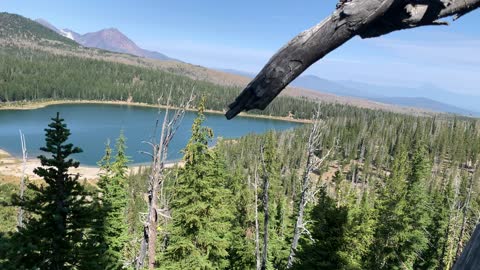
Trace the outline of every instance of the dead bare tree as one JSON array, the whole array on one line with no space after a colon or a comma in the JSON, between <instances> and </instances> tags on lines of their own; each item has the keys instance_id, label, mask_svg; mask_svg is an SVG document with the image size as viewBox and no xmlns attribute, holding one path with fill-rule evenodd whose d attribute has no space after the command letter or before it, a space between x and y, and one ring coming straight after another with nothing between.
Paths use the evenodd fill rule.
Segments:
<instances>
[{"instance_id":1,"label":"dead bare tree","mask_svg":"<svg viewBox=\"0 0 480 270\"><path fill-rule=\"evenodd\" d=\"M158 215L167 220L171 218L168 207L159 207L159 193L163 193L163 186L165 178L165 164L168 154L168 147L176 132L184 116L186 110L190 105L193 100L193 95L191 95L188 101L185 103L170 116L169 113L170 95L167 100L167 104L159 138L157 138L155 131L150 142L143 142L151 146L152 152L141 152L148 155L152 158L151 172L148 179L148 211L144 223L144 230L139 253L136 263L136 270L144 268L145 258L148 252L148 269L155 269L155 260L158 220ZM159 120L158 118L154 129L157 130L159 125Z\"/></svg>"},{"instance_id":2,"label":"dead bare tree","mask_svg":"<svg viewBox=\"0 0 480 270\"><path fill-rule=\"evenodd\" d=\"M255 168L255 172L253 188L254 188L254 204L255 210L254 208L255 228L255 250L256 266L256 270L260 270L261 268L260 248L259 231L258 207L258 171L256 166Z\"/></svg>"},{"instance_id":3,"label":"dead bare tree","mask_svg":"<svg viewBox=\"0 0 480 270\"><path fill-rule=\"evenodd\" d=\"M26 175L25 175L28 156L25 137L21 130L19 130L21 144L22 152L22 175L20 185L20 189L19 200L23 200L25 190L26 186ZM24 216L24 211L22 207L20 207L18 211L17 220L17 227L20 228L24 227L24 222L23 224Z\"/></svg>"},{"instance_id":4,"label":"dead bare tree","mask_svg":"<svg viewBox=\"0 0 480 270\"><path fill-rule=\"evenodd\" d=\"M459 202L460 198L460 176L459 171L455 170L453 173L453 198L449 202L450 206L449 209L449 213L450 218L449 218L447 227L444 233L444 237L447 239L451 238L452 239L457 239L457 235L458 231L457 228L459 220L460 214ZM447 256L447 258L455 258L454 254L455 250L454 242L445 245L442 251L442 257ZM446 262L445 262L442 269L450 269L453 265L453 260L450 259Z\"/></svg>"},{"instance_id":5,"label":"dead bare tree","mask_svg":"<svg viewBox=\"0 0 480 270\"><path fill-rule=\"evenodd\" d=\"M320 159L316 159L315 153L319 150L321 137L320 136L322 125L320 121L320 110L318 110L313 119L313 124L309 136L307 147L307 160L303 174L302 181L302 186L298 208L298 212L294 229L292 242L287 264L287 269L292 268L299 239L303 231L305 231L304 216L305 207L307 206L309 196L311 192L311 180L310 176L313 170L321 166L331 153L331 149Z\"/></svg>"},{"instance_id":6,"label":"dead bare tree","mask_svg":"<svg viewBox=\"0 0 480 270\"><path fill-rule=\"evenodd\" d=\"M268 252L268 242L269 236L268 232L269 220L269 193L268 195L269 187L269 183L270 185L269 178L270 176L265 164L264 149L262 145L261 152L261 156L264 175L263 173L263 189L262 202L264 214L264 225L263 246L261 263L260 270L267 270Z\"/></svg>"},{"instance_id":7,"label":"dead bare tree","mask_svg":"<svg viewBox=\"0 0 480 270\"><path fill-rule=\"evenodd\" d=\"M230 106L230 110L225 114L229 120L244 110L259 109L263 110L286 86L310 66L354 37L369 38L381 36L394 31L429 25L447 25L448 23L440 20L451 17L455 20L480 7L480 0L426 0L422 1L416 0L340 0L335 12L320 23L296 36L277 52L260 72L248 85Z\"/></svg>"},{"instance_id":8,"label":"dead bare tree","mask_svg":"<svg viewBox=\"0 0 480 270\"><path fill-rule=\"evenodd\" d=\"M467 191L467 195L464 204L463 204L461 209L462 215L462 221L458 238L456 250L455 255L457 258L460 257L461 253L463 249L464 241L464 236L466 232L468 219L468 212L470 211L472 195L475 179L473 179L477 176L474 174L470 177ZM478 168L478 162L477 160L475 168Z\"/></svg>"}]
</instances>

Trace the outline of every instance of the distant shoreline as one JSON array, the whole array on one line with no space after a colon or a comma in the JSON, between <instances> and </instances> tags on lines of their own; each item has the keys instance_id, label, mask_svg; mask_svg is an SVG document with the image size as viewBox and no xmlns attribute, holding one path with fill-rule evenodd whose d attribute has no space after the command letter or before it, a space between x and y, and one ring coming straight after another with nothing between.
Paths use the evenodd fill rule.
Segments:
<instances>
[{"instance_id":1,"label":"distant shoreline","mask_svg":"<svg viewBox=\"0 0 480 270\"><path fill-rule=\"evenodd\" d=\"M16 102L0 102L0 110L33 110L42 108L53 105L62 104L97 104L120 105L124 105L142 107L156 108L165 109L170 109L175 110L181 108L173 106L157 105L137 102L117 101L86 100L51 100L49 101L38 101ZM311 119L296 119L289 117L262 115L240 113L239 116L244 117L275 120L281 121L299 123L311 123ZM223 115L226 112L214 110L205 110L206 113ZM185 111L197 111L193 108L189 108Z\"/></svg>"}]
</instances>

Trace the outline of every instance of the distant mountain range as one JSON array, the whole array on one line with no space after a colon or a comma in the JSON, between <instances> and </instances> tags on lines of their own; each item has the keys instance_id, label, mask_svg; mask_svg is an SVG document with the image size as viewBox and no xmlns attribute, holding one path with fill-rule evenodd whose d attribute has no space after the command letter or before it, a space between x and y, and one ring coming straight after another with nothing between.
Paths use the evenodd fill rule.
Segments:
<instances>
[{"instance_id":1,"label":"distant mountain range","mask_svg":"<svg viewBox=\"0 0 480 270\"><path fill-rule=\"evenodd\" d=\"M390 104L428 109L435 111L446 112L464 115L471 115L480 116L480 96L475 96L452 92L438 87L432 84L425 84L417 87L407 86L394 86L370 84L361 82L349 81L330 81L311 75L308 76L303 76L294 81L292 85L302 87L308 87L309 89L322 91L343 96L349 96L363 98Z\"/></svg>"},{"instance_id":2,"label":"distant mountain range","mask_svg":"<svg viewBox=\"0 0 480 270\"><path fill-rule=\"evenodd\" d=\"M454 93L440 88L434 85L430 85L426 84L419 87L411 87L387 86L351 81L337 81L325 79L314 75L305 75L299 77L291 83L291 86L315 90L340 96L360 98L383 103L425 109L438 112L445 112L470 116L480 116L480 96L476 96ZM230 69L222 69L222 71L253 78L256 74Z\"/></svg>"},{"instance_id":3,"label":"distant mountain range","mask_svg":"<svg viewBox=\"0 0 480 270\"><path fill-rule=\"evenodd\" d=\"M146 50L141 48L125 35L116 28L109 28L100 30L100 31L83 34L83 35L75 32L69 29L60 29L43 19L36 19L35 21L52 30L63 36L75 41L85 47L96 48L114 52L125 53L141 57L163 60L176 60L158 52Z\"/></svg>"}]
</instances>

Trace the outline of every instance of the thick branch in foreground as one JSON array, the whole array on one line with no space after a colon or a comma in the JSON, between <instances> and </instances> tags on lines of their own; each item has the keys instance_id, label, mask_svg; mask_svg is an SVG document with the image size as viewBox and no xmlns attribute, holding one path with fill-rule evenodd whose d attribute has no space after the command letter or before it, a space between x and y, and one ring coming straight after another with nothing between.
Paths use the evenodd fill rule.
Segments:
<instances>
[{"instance_id":1,"label":"thick branch in foreground","mask_svg":"<svg viewBox=\"0 0 480 270\"><path fill-rule=\"evenodd\" d=\"M480 7L480 0L341 0L333 14L317 25L299 34L275 54L261 71L246 87L233 103L229 105L229 110L226 114L227 119L231 119L244 110L259 109L264 110L279 93L291 82L310 66L357 35L363 38L369 38L381 36L397 30L408 29L428 25L446 25L441 19L449 17L456 19Z\"/></svg>"},{"instance_id":2,"label":"thick branch in foreground","mask_svg":"<svg viewBox=\"0 0 480 270\"><path fill-rule=\"evenodd\" d=\"M455 264L453 270L479 269L477 268L480 264L480 224L479 224L472 235L470 240L459 258Z\"/></svg>"}]
</instances>

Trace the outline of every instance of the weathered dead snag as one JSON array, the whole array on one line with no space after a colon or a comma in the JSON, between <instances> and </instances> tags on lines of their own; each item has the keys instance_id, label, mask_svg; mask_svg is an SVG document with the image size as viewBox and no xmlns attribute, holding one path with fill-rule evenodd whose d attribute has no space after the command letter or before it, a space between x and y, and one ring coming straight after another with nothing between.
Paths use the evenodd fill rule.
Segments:
<instances>
[{"instance_id":1,"label":"weathered dead snag","mask_svg":"<svg viewBox=\"0 0 480 270\"><path fill-rule=\"evenodd\" d=\"M165 177L165 163L167 159L168 147L176 132L184 116L185 111L193 100L193 95L189 100L179 109L174 112L173 116L170 116L168 106L169 106L170 96L168 100L158 142L156 134L153 134L151 142L145 142L153 148L151 153L143 152L152 158L151 172L148 179L148 211L144 223L143 240L142 238L139 254L136 261L135 269L143 269L146 257L148 254L148 269L155 269L155 261L158 221L159 216L165 220L165 224L170 218L169 209L165 199L163 189ZM158 128L159 120L157 120L156 129Z\"/></svg>"},{"instance_id":2,"label":"weathered dead snag","mask_svg":"<svg viewBox=\"0 0 480 270\"><path fill-rule=\"evenodd\" d=\"M263 246L260 270L267 270L268 256L268 247L269 233L268 229L269 225L269 193L270 177L265 162L264 149L262 145L261 151L262 165L264 174L263 177L263 189L262 202L264 214L264 223Z\"/></svg>"},{"instance_id":3,"label":"weathered dead snag","mask_svg":"<svg viewBox=\"0 0 480 270\"><path fill-rule=\"evenodd\" d=\"M302 187L300 195L300 200L298 206L298 213L296 219L290 252L287 264L287 269L292 268L299 240L303 232L306 232L306 228L304 218L305 207L309 201L308 198L313 198L314 191L311 190L311 173L320 166L321 166L331 153L331 149L321 158L317 158L315 154L319 149L320 145L322 124L320 121L320 112L319 109L313 119L313 124L309 135L307 147L307 161L303 172L302 183Z\"/></svg>"},{"instance_id":4,"label":"weathered dead snag","mask_svg":"<svg viewBox=\"0 0 480 270\"><path fill-rule=\"evenodd\" d=\"M248 85L233 103L229 105L230 110L225 114L229 120L244 110L259 109L263 110L286 86L310 66L354 37L369 38L381 36L394 31L429 25L447 25L442 19L451 17L455 20L468 13L480 7L480 0L341 0L333 14L317 25L301 33L290 41L273 56L261 71Z\"/></svg>"},{"instance_id":5,"label":"weathered dead snag","mask_svg":"<svg viewBox=\"0 0 480 270\"><path fill-rule=\"evenodd\" d=\"M26 168L28 156L25 137L21 130L19 132L20 136L22 152L22 175L20 185L20 190L19 199L23 201L26 187L26 179L27 181L26 172ZM24 226L24 211L22 207L19 207L17 217L17 228L23 228Z\"/></svg>"}]
</instances>

